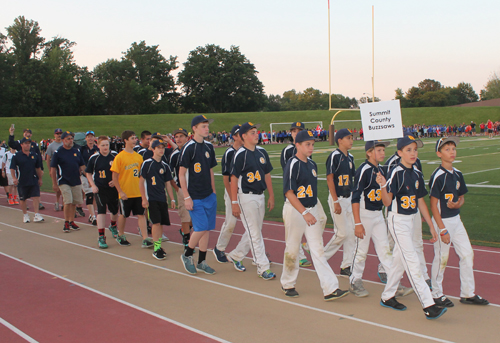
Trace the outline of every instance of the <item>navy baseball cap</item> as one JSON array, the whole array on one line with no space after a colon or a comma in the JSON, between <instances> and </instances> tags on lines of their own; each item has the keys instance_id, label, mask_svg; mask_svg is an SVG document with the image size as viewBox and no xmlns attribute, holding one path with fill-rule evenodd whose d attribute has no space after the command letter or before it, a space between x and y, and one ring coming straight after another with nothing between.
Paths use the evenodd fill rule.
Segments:
<instances>
[{"instance_id":1,"label":"navy baseball cap","mask_svg":"<svg viewBox=\"0 0 500 343\"><path fill-rule=\"evenodd\" d=\"M234 136L236 134L240 134L240 130L241 126L242 125L238 124L234 126L233 127L231 130L231 136Z\"/></svg>"},{"instance_id":2,"label":"navy baseball cap","mask_svg":"<svg viewBox=\"0 0 500 343\"><path fill-rule=\"evenodd\" d=\"M158 140L154 140L151 144L151 148L153 149L159 146L160 145L164 145L162 146L166 147L166 143L161 139L156 139Z\"/></svg>"},{"instance_id":3,"label":"navy baseball cap","mask_svg":"<svg viewBox=\"0 0 500 343\"><path fill-rule=\"evenodd\" d=\"M435 152L439 152L441 148L445 143L452 142L457 146L460 140L459 137L451 136L449 137L443 137L436 142Z\"/></svg>"},{"instance_id":4,"label":"navy baseball cap","mask_svg":"<svg viewBox=\"0 0 500 343\"><path fill-rule=\"evenodd\" d=\"M295 129L304 130L305 128L303 123L301 122L293 122L291 125L291 129Z\"/></svg>"},{"instance_id":5,"label":"navy baseball cap","mask_svg":"<svg viewBox=\"0 0 500 343\"><path fill-rule=\"evenodd\" d=\"M55 128L54 134L58 134L63 132L62 129L58 128L56 130Z\"/></svg>"},{"instance_id":6,"label":"navy baseball cap","mask_svg":"<svg viewBox=\"0 0 500 343\"><path fill-rule=\"evenodd\" d=\"M94 131L90 131L92 130L86 132L86 136L90 135L94 135L95 137L95 135Z\"/></svg>"},{"instance_id":7,"label":"navy baseball cap","mask_svg":"<svg viewBox=\"0 0 500 343\"><path fill-rule=\"evenodd\" d=\"M31 129L27 128L23 130L23 133L28 132L31 134L32 133Z\"/></svg>"},{"instance_id":8,"label":"navy baseball cap","mask_svg":"<svg viewBox=\"0 0 500 343\"><path fill-rule=\"evenodd\" d=\"M69 131L64 131L61 137L63 139L64 139L68 136L73 136L74 138L74 134L73 133Z\"/></svg>"},{"instance_id":9,"label":"navy baseball cap","mask_svg":"<svg viewBox=\"0 0 500 343\"><path fill-rule=\"evenodd\" d=\"M188 136L188 134L187 130L186 130L182 128L179 128L173 132L173 134L174 136L179 133L181 133L187 136Z\"/></svg>"},{"instance_id":10,"label":"navy baseball cap","mask_svg":"<svg viewBox=\"0 0 500 343\"><path fill-rule=\"evenodd\" d=\"M213 119L207 119L205 115L199 115L193 118L191 123L191 127L198 125L200 123L204 122L208 122L210 125L213 121Z\"/></svg>"},{"instance_id":11,"label":"navy baseball cap","mask_svg":"<svg viewBox=\"0 0 500 343\"><path fill-rule=\"evenodd\" d=\"M390 145L390 141L374 140L372 141L367 141L365 144L365 152L369 150L378 146L382 146L386 147Z\"/></svg>"},{"instance_id":12,"label":"navy baseball cap","mask_svg":"<svg viewBox=\"0 0 500 343\"><path fill-rule=\"evenodd\" d=\"M20 144L22 144L26 142L30 142L31 144L32 140L31 139L23 137L20 142Z\"/></svg>"},{"instance_id":13,"label":"navy baseball cap","mask_svg":"<svg viewBox=\"0 0 500 343\"><path fill-rule=\"evenodd\" d=\"M400 150L404 148L406 146L412 143L416 143L418 148L422 148L423 146L423 142L419 139L411 135L406 135L402 138L399 138L397 142L397 149Z\"/></svg>"},{"instance_id":14,"label":"navy baseball cap","mask_svg":"<svg viewBox=\"0 0 500 343\"><path fill-rule=\"evenodd\" d=\"M302 130L298 132L295 138L295 143L299 143L310 140L315 140L314 136L312 132L308 130Z\"/></svg>"},{"instance_id":15,"label":"navy baseball cap","mask_svg":"<svg viewBox=\"0 0 500 343\"><path fill-rule=\"evenodd\" d=\"M163 135L159 132L156 132L151 135L153 136L161 136Z\"/></svg>"},{"instance_id":16,"label":"navy baseball cap","mask_svg":"<svg viewBox=\"0 0 500 343\"><path fill-rule=\"evenodd\" d=\"M338 140L348 136L351 135L352 135L352 133L349 129L345 128L338 130L335 135L334 139L336 144L338 145Z\"/></svg>"},{"instance_id":17,"label":"navy baseball cap","mask_svg":"<svg viewBox=\"0 0 500 343\"><path fill-rule=\"evenodd\" d=\"M239 130L239 132L240 136L246 133L250 130L254 128L259 128L260 126L260 124L254 124L250 122L245 122L247 123L242 124Z\"/></svg>"}]
</instances>

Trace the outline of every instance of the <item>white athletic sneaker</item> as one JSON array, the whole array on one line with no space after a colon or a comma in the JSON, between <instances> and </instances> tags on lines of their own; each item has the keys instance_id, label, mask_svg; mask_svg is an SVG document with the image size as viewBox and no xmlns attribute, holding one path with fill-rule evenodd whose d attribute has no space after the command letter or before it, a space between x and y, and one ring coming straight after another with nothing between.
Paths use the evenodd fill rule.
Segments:
<instances>
[{"instance_id":1,"label":"white athletic sneaker","mask_svg":"<svg viewBox=\"0 0 500 343\"><path fill-rule=\"evenodd\" d=\"M24 214L23 217L23 222L26 223L30 223L30 219L29 214Z\"/></svg>"},{"instance_id":2,"label":"white athletic sneaker","mask_svg":"<svg viewBox=\"0 0 500 343\"><path fill-rule=\"evenodd\" d=\"M37 222L44 222L44 218L38 213L36 213L34 217L34 220L32 221Z\"/></svg>"},{"instance_id":3,"label":"white athletic sneaker","mask_svg":"<svg viewBox=\"0 0 500 343\"><path fill-rule=\"evenodd\" d=\"M369 293L364 287L363 283L361 279L357 279L350 285L350 289L349 289L351 293L358 297L366 297L370 294Z\"/></svg>"},{"instance_id":4,"label":"white athletic sneaker","mask_svg":"<svg viewBox=\"0 0 500 343\"><path fill-rule=\"evenodd\" d=\"M60 207L58 202L56 202L54 208L56 212L59 211L60 211Z\"/></svg>"},{"instance_id":5,"label":"white athletic sneaker","mask_svg":"<svg viewBox=\"0 0 500 343\"><path fill-rule=\"evenodd\" d=\"M164 241L169 241L169 239L163 232L162 235L161 240Z\"/></svg>"}]
</instances>

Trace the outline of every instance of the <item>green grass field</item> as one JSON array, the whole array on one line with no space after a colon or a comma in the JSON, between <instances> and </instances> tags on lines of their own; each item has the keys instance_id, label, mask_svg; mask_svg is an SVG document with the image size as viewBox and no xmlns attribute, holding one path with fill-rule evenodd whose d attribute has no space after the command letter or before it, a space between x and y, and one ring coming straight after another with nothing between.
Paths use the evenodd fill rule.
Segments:
<instances>
[{"instance_id":1,"label":"green grass field","mask_svg":"<svg viewBox=\"0 0 500 343\"><path fill-rule=\"evenodd\" d=\"M498 203L500 199L500 189L487 187L500 185L500 139L478 138L464 138L459 147L456 167L464 173L467 184L471 186L467 195L465 204L462 209L462 218L475 244L500 246L500 231L496 228L500 218ZM16 127L16 139L21 137L23 128L32 128L34 140L53 137L53 130L58 127L75 132L93 130L99 135L119 135L124 129L132 129L138 134L143 130L158 131L165 133L170 132L179 127L188 128L193 114L163 114L155 115L102 116L42 118L8 118L0 122L0 140L7 139L8 129L13 122ZM404 125L419 124L457 124L473 120L477 123L500 119L500 107L454 108L414 108L402 110L403 121ZM301 111L299 112L269 112L247 113L209 114L206 117L215 119L210 131L230 130L233 125L249 121L261 124L263 129L268 129L270 123L300 121L322 121L326 128L336 111ZM276 203L276 208L265 216L267 220L280 220L283 201L281 194L282 183L279 157L284 145L268 145L266 148L276 169L272 172ZM427 139L419 157L423 162L424 173L426 180L438 165L438 159L433 151L435 140ZM325 178L325 163L328 155L333 149L327 142L317 143L313 159L318 163L320 178ZM358 166L365 159L363 143L359 141L354 144L352 153ZM217 176L218 202L219 213L224 214L223 189L222 176ZM319 197L326 210L327 206L327 192L326 181L320 180ZM359 111L347 111L342 113L335 119L340 120L360 119ZM335 128L348 127L360 127L362 123L337 123ZM43 189L51 192L51 183L46 172ZM217 148L216 152L219 159L223 154L225 148ZM395 149L388 147L387 157L391 156ZM220 175L220 165L214 171ZM482 183L479 188L472 186ZM330 217L328 225L332 225Z\"/></svg>"}]
</instances>

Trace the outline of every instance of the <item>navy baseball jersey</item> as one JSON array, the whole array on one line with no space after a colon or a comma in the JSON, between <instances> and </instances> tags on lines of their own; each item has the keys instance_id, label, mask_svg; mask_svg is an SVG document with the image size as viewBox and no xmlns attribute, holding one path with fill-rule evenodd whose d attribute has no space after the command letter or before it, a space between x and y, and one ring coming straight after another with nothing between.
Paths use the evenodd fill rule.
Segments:
<instances>
[{"instance_id":1,"label":"navy baseball jersey","mask_svg":"<svg viewBox=\"0 0 500 343\"><path fill-rule=\"evenodd\" d=\"M12 158L10 166L10 169L14 169L17 177L19 181L19 186L33 186L38 184L38 177L36 173L36 169L41 167L41 161L36 154L32 151L27 155L21 151L18 151Z\"/></svg>"},{"instance_id":2,"label":"navy baseball jersey","mask_svg":"<svg viewBox=\"0 0 500 343\"><path fill-rule=\"evenodd\" d=\"M418 212L418 199L423 197L428 194L422 174L414 164L411 168L407 168L400 163L390 171L390 175L387 184L387 192L393 193L393 201L387 210L400 214L410 215Z\"/></svg>"},{"instance_id":3,"label":"navy baseball jersey","mask_svg":"<svg viewBox=\"0 0 500 343\"><path fill-rule=\"evenodd\" d=\"M229 176L231 175L231 171L232 161L234 157L235 151L234 147L229 147L225 152L223 156L221 161L222 175Z\"/></svg>"},{"instance_id":4,"label":"navy baseball jersey","mask_svg":"<svg viewBox=\"0 0 500 343\"><path fill-rule=\"evenodd\" d=\"M151 158L143 162L141 169L140 174L146 181L146 189L149 201L167 202L165 187L167 182L173 179L171 170L167 163L162 160L159 162Z\"/></svg>"},{"instance_id":5,"label":"navy baseball jersey","mask_svg":"<svg viewBox=\"0 0 500 343\"><path fill-rule=\"evenodd\" d=\"M153 150L144 148L138 151L138 153L142 156L144 161L153 157L154 153ZM165 153L162 157L162 159L165 163L170 164L169 159L171 152L168 153L168 157L167 154L167 150L173 150L165 148Z\"/></svg>"},{"instance_id":6,"label":"navy baseball jersey","mask_svg":"<svg viewBox=\"0 0 500 343\"><path fill-rule=\"evenodd\" d=\"M354 181L355 188L354 189L351 203L360 203L360 208L372 211L378 211L382 210L383 205L380 186L376 181L377 173L380 171L383 176L386 177L386 171L379 165L375 166L367 160L357 169Z\"/></svg>"},{"instance_id":7,"label":"navy baseball jersey","mask_svg":"<svg viewBox=\"0 0 500 343\"><path fill-rule=\"evenodd\" d=\"M215 156L215 152L212 144L208 142L204 141L200 144L193 139L186 143L181 153L180 162L180 166L188 169L186 176L188 191L192 199L203 199L212 194L213 193L210 169L216 166L217 162Z\"/></svg>"},{"instance_id":8,"label":"navy baseball jersey","mask_svg":"<svg viewBox=\"0 0 500 343\"><path fill-rule=\"evenodd\" d=\"M265 175L271 172L273 168L266 150L260 147L256 146L254 152L244 147L242 147L235 153L230 174L238 178L238 192L248 194L261 194L266 190Z\"/></svg>"},{"instance_id":9,"label":"navy baseball jersey","mask_svg":"<svg viewBox=\"0 0 500 343\"><path fill-rule=\"evenodd\" d=\"M453 171L449 171L440 166L433 172L429 181L430 196L437 198L439 200L438 205L442 218L449 218L460 214L460 209L452 209L448 208L447 203L450 199L453 203L459 200L457 199L468 192L462 173L457 169L453 167Z\"/></svg>"},{"instance_id":10,"label":"navy baseball jersey","mask_svg":"<svg viewBox=\"0 0 500 343\"><path fill-rule=\"evenodd\" d=\"M390 157L384 164L387 168L387 170L391 170L394 167L400 162L401 158L396 151L395 154ZM419 158L418 157L415 163L415 164L418 170L423 173L422 168L421 162Z\"/></svg>"},{"instance_id":11,"label":"navy baseball jersey","mask_svg":"<svg viewBox=\"0 0 500 343\"><path fill-rule=\"evenodd\" d=\"M115 151L110 151L107 156L97 153L91 156L88 162L85 172L92 174L92 178L95 184L99 188L110 188L108 183L112 181L112 173L110 169L114 159L117 154Z\"/></svg>"},{"instance_id":12,"label":"navy baseball jersey","mask_svg":"<svg viewBox=\"0 0 500 343\"><path fill-rule=\"evenodd\" d=\"M315 162L308 158L306 163L302 161L295 156L289 159L285 167L283 177L283 194L286 194L289 190L293 190L298 199L304 207L314 207L317 203L317 166Z\"/></svg>"},{"instance_id":13,"label":"navy baseball jersey","mask_svg":"<svg viewBox=\"0 0 500 343\"><path fill-rule=\"evenodd\" d=\"M80 147L80 152L86 166L88 165L88 162L91 156L95 154L95 153L99 151L97 145L93 145L92 149L89 148L88 145L85 145Z\"/></svg>"},{"instance_id":14,"label":"navy baseball jersey","mask_svg":"<svg viewBox=\"0 0 500 343\"><path fill-rule=\"evenodd\" d=\"M178 174L179 176L180 160L181 152L178 148L174 150L170 156L169 162L169 166L171 167L173 178L179 188L180 184Z\"/></svg>"},{"instance_id":15,"label":"navy baseball jersey","mask_svg":"<svg viewBox=\"0 0 500 343\"><path fill-rule=\"evenodd\" d=\"M290 144L284 148L281 153L280 162L282 169L284 170L287 163L289 159L296 155L297 151L295 145L296 144ZM312 159L312 157L310 157L308 158Z\"/></svg>"},{"instance_id":16,"label":"navy baseball jersey","mask_svg":"<svg viewBox=\"0 0 500 343\"><path fill-rule=\"evenodd\" d=\"M333 174L333 179L335 187L336 192L338 197L343 197L348 198L351 194L353 183L353 178L355 175L355 167L354 160L353 156L349 153L346 155L338 149L337 149L328 156L326 163L327 175Z\"/></svg>"},{"instance_id":17,"label":"navy baseball jersey","mask_svg":"<svg viewBox=\"0 0 500 343\"><path fill-rule=\"evenodd\" d=\"M81 185L80 177L81 173L80 171L80 167L85 165L83 158L79 150L75 148L67 149L63 146L59 147L52 157L51 162L51 167L56 167L58 184L60 185L65 184L72 186Z\"/></svg>"}]
</instances>

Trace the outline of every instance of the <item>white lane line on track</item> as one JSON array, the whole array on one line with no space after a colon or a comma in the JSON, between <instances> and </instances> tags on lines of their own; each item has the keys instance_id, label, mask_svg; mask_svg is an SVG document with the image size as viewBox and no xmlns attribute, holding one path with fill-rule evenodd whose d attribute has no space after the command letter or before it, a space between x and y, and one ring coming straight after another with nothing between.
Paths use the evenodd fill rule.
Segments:
<instances>
[{"instance_id":1,"label":"white lane line on track","mask_svg":"<svg viewBox=\"0 0 500 343\"><path fill-rule=\"evenodd\" d=\"M411 331L405 330L374 322L353 317L339 313L297 303L256 292L225 284L215 281L198 277L164 267L122 256L98 249L44 234L1 222L0 224L23 231L35 234L44 237L80 247L136 263L166 271L175 274L208 283L272 300L290 305L295 306L314 311L369 325L376 327L438 342L444 342L448 343L449 341ZM157 314L101 292L79 283L18 259L9 255L0 252L0 254L55 276L72 283L78 286L94 292L159 318L170 322L222 342L227 342L218 338L184 325Z\"/></svg>"},{"instance_id":2,"label":"white lane line on track","mask_svg":"<svg viewBox=\"0 0 500 343\"><path fill-rule=\"evenodd\" d=\"M0 324L2 324L9 329L27 341L31 343L38 343L38 341L37 341L19 329L2 318L0 316ZM2 254L1 251L0 254Z\"/></svg>"},{"instance_id":3,"label":"white lane line on track","mask_svg":"<svg viewBox=\"0 0 500 343\"><path fill-rule=\"evenodd\" d=\"M279 222L276 222L264 221L264 225L275 226L280 227L284 229L284 224ZM482 252L489 253L500 254L500 249L499 251L495 251L482 249L473 248L474 252ZM41 194L43 194L55 197L55 194L46 192L41 192ZM221 215L217 215L215 216L219 219L225 219L225 216ZM333 229L326 229L323 231L333 233ZM428 243L424 242L423 245L433 246L433 243ZM44 201L40 203L50 204L54 204L49 202ZM13 207L0 205L2 207L8 208L12 208ZM0 197L2 197L6 198L5 194L0 194ZM137 219L137 217L133 216L128 217L130 218ZM83 211L88 211L85 207ZM178 225L179 227L179 224L171 223L174 225ZM237 222L241 222L240 218ZM61 219L62 218L54 217L55 218ZM496 187L500 187L500 186L494 186ZM281 241L279 242L283 242L285 241ZM454 249L453 245L452 248ZM168 210L171 211L173 210Z\"/></svg>"},{"instance_id":4,"label":"white lane line on track","mask_svg":"<svg viewBox=\"0 0 500 343\"><path fill-rule=\"evenodd\" d=\"M127 302L120 299L97 290L81 284L77 282L54 273L42 268L29 263L7 254L0 252L0 254L4 256L12 259L16 261L38 270L56 277L70 283L105 297L140 311L158 318L186 329L204 336L215 340L221 342L230 342L223 339L186 325L148 310ZM73 243L74 245L83 246L78 244ZM38 342L33 340L32 342ZM89 249L96 250L91 248ZM71 243L67 241L65 242Z\"/></svg>"}]
</instances>

